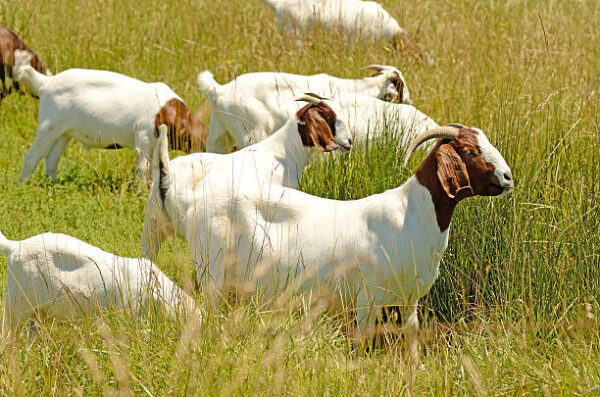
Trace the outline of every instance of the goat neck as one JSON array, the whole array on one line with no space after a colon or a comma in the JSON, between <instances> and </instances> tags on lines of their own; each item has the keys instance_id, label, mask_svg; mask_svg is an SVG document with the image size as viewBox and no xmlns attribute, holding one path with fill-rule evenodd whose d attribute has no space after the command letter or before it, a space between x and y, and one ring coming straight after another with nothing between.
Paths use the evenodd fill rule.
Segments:
<instances>
[{"instance_id":1,"label":"goat neck","mask_svg":"<svg viewBox=\"0 0 600 397\"><path fill-rule=\"evenodd\" d=\"M285 180L298 180L311 155L311 148L304 145L300 136L298 129L298 120L292 118L285 123L281 128L268 138L258 144L260 148L269 152L284 168ZM295 186L290 184L290 187L297 187L297 181Z\"/></svg>"}]
</instances>

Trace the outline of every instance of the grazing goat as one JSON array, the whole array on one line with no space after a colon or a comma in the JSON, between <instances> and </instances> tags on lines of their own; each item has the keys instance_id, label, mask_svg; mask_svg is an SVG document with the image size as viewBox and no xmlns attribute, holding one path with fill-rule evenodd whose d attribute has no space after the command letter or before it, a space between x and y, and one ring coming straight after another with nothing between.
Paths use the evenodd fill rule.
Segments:
<instances>
[{"instance_id":1,"label":"grazing goat","mask_svg":"<svg viewBox=\"0 0 600 397\"><path fill-rule=\"evenodd\" d=\"M52 74L36 53L28 47L26 43L15 33L9 29L0 26L0 102L9 94L13 91L23 94L23 92L20 88L18 83L13 75L14 63L14 54L15 50L21 50L26 51L31 55L33 68L39 72L48 76L52 76ZM10 78L11 82L8 81Z\"/></svg>"},{"instance_id":2,"label":"grazing goat","mask_svg":"<svg viewBox=\"0 0 600 397\"><path fill-rule=\"evenodd\" d=\"M224 85L218 84L209 70L198 74L198 85L212 106L212 110L206 149L211 152L226 153L233 146L239 149L262 140L281 127L299 109L293 100L300 94L306 92L314 92L322 96L334 98L344 95L352 97L358 94L380 98L394 102L411 103L410 96L402 73L392 66L370 65L366 67L376 72L374 76L358 79L343 79L323 74L306 76L283 73L253 73L245 74Z\"/></svg>"},{"instance_id":3,"label":"grazing goat","mask_svg":"<svg viewBox=\"0 0 600 397\"><path fill-rule=\"evenodd\" d=\"M239 184L251 184L261 189L273 184L296 188L298 184L304 168L315 149L326 152L338 149L348 151L352 146L352 136L346 121L337 115L342 113L336 101L324 100L309 93L297 101L309 102L279 130L265 140L230 154L199 153L179 157L170 162L170 168L176 171L176 183L182 192L193 191L193 195L181 199L193 203L193 197L202 196L216 185L227 185L234 189ZM164 200L158 184L153 184L149 197L142 240L142 255L154 260L157 256L162 242L169 232L173 232L172 225L165 225L162 221L162 206L156 206ZM158 145L163 140L166 126L160 126L161 135ZM196 213L191 206L191 212L187 215L202 217L202 212ZM159 172L156 154L154 158L155 168L154 172ZM178 229L180 237L185 238L185 234ZM198 217L197 222L203 221Z\"/></svg>"},{"instance_id":4,"label":"grazing goat","mask_svg":"<svg viewBox=\"0 0 600 397\"><path fill-rule=\"evenodd\" d=\"M158 137L158 126L163 123L169 126L169 138L172 148L189 152L201 149L206 139L206 126L196 120L180 98L165 83L147 83L113 72L82 69L69 69L51 77L44 76L29 66L30 54L17 50L15 56L16 60L15 73L18 81L24 83L40 97L38 124L35 141L26 155L19 181L29 178L42 158L46 158L46 175L56 180L58 164L72 137L88 147L115 149L123 147L135 149L137 157L137 168L140 176L149 176L150 158Z\"/></svg>"},{"instance_id":5,"label":"grazing goat","mask_svg":"<svg viewBox=\"0 0 600 397\"><path fill-rule=\"evenodd\" d=\"M339 201L320 198L292 189L273 185L261 190L249 185L239 185L233 195L226 186L216 185L203 198L182 191L174 183L177 178L176 171L169 166L166 145L157 145L152 184L161 188L162 216L166 222L175 222L185 234L198 268L198 273L207 275L202 282L217 287L242 284L268 293L291 283L306 291L319 287L330 291L333 298L354 309L355 319L361 328L383 318L381 311L390 307L401 307L406 339L411 356L416 357L416 335L418 331L417 307L419 299L427 293L438 276L440 260L447 246L451 219L456 205L462 200L476 195L493 196L509 193L513 186L511 171L502 156L480 129L453 125L427 131L414 139L407 151L406 161L419 145L433 138L440 138L416 172L402 186L355 201ZM183 197L193 197L193 214ZM205 223L196 222L201 211Z\"/></svg>"},{"instance_id":6,"label":"grazing goat","mask_svg":"<svg viewBox=\"0 0 600 397\"><path fill-rule=\"evenodd\" d=\"M372 1L350 0L264 0L275 12L278 20L280 29L284 27L288 34L296 27L299 31L301 41L303 32L316 24L320 24L331 30L338 29L348 38L360 38L374 41L379 40L391 41L395 46L402 46L411 50L416 49L421 52L420 48L410 36L388 12L379 4Z\"/></svg>"},{"instance_id":7,"label":"grazing goat","mask_svg":"<svg viewBox=\"0 0 600 397\"><path fill-rule=\"evenodd\" d=\"M173 320L177 314L200 314L193 300L154 265L151 261L144 259L119 257L67 235L50 233L41 234L22 241L10 241L0 232L0 251L8 256L8 291L4 307L4 325L9 327L15 324L19 324L39 311L61 319L71 319L89 314L99 308L116 308L138 314L140 310L154 303L164 307L165 313Z\"/></svg>"}]
</instances>

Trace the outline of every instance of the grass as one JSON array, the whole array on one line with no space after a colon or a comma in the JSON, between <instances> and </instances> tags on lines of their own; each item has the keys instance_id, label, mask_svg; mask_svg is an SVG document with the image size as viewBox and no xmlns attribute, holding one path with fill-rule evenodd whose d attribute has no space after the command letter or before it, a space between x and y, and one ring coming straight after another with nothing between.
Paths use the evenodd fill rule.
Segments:
<instances>
[{"instance_id":1,"label":"grass","mask_svg":"<svg viewBox=\"0 0 600 397\"><path fill-rule=\"evenodd\" d=\"M277 31L272 11L258 0L232 0L225 5L213 1L185 0L177 3L152 0L135 3L113 1L59 0L53 2L0 0L0 24L17 30L55 71L76 67L114 70L148 81L165 81L208 123L209 109L195 85L195 75L208 67L222 83L249 71L278 70L307 74L322 72L351 78L367 63L394 64L403 71L417 107L441 123L456 122L481 127L503 154L514 173L517 187L511 196L498 199L477 198L463 202L456 213L438 281L421 305L421 364L413 383L404 362L388 351L356 356L336 321L313 310L297 310L302 301L270 309L257 302L244 303L207 318L202 327L107 313L104 317L65 324L46 320L32 336L26 328L0 343L0 395L81 394L275 395L516 394L547 395L597 393L600 382L598 316L600 308L600 99L598 94L600 11L595 1L427 2L381 1L436 59L436 66L428 66L413 55L391 51L384 46L347 42L337 35L314 30L301 48ZM134 155L127 151L85 150L73 142L60 164L58 184L48 183L40 166L29 183L16 185L23 159L35 135L37 100L13 95L0 105L0 228L10 239L21 239L46 231L64 232L122 256L138 256L147 188L134 180ZM420 158L413 159L406 170L386 142L377 142L367 151L311 163L300 188L317 196L352 200L399 185L415 168ZM185 244L176 240L163 248L157 264L182 286L193 273ZM6 259L0 257L0 280L5 280Z\"/></svg>"}]
</instances>

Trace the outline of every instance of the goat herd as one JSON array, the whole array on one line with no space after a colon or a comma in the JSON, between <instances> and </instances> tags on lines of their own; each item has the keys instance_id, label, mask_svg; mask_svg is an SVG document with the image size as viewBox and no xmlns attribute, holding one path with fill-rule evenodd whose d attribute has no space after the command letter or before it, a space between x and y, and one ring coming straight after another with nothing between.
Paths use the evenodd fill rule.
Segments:
<instances>
[{"instance_id":1,"label":"goat herd","mask_svg":"<svg viewBox=\"0 0 600 397\"><path fill-rule=\"evenodd\" d=\"M88 314L100 307L110 307L138 313L143 306L159 301L170 316L200 312L195 302L152 263L164 239L175 234L188 243L203 292L216 295L241 283L270 294L292 285L303 291L327 290L350 311L357 331L383 320L389 307L399 307L409 353L416 356L417 304L438 277L440 259L447 247L450 222L457 202L476 195L495 196L509 192L513 186L511 170L480 129L454 124L441 126L412 106L403 73L391 66L369 65L375 75L358 79L342 79L323 74L307 76L278 73L249 73L221 86L207 70L199 74L197 83L212 107L209 129L195 119L180 97L163 83L147 83L113 72L72 68L53 76L37 55L11 31L0 27L0 49L2 57L2 97L12 90L24 90L40 98L37 135L24 160L20 181L28 179L44 157L47 176L56 179L59 161L72 137L88 147L134 149L139 177L152 179L141 245L143 259L117 257L67 235L46 233L19 242L7 240L0 232L0 250L8 256L8 291L3 314L5 330L39 313L67 319ZM395 137L399 154L406 149L405 164L416 149L438 137L414 175L397 188L354 201L338 201L316 197L296 190L307 162L314 152L347 151L384 132ZM388 22L376 24L388 35L412 42L398 24L378 5L376 16ZM285 4L310 4L314 1L266 0L276 11L283 27L284 17L302 19L302 9L295 15ZM194 153L169 160L168 147Z\"/></svg>"}]
</instances>

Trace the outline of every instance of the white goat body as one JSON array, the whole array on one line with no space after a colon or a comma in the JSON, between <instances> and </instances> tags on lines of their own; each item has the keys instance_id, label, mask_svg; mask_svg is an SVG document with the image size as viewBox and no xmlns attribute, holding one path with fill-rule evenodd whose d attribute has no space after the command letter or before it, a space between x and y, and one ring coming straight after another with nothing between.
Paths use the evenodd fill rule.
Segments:
<instances>
[{"instance_id":1,"label":"white goat body","mask_svg":"<svg viewBox=\"0 0 600 397\"><path fill-rule=\"evenodd\" d=\"M152 302L164 308L166 314L172 319L177 314L190 314L194 311L198 313L194 301L151 262L145 259L119 257L67 235L50 233L41 234L22 241L10 241L0 232L0 251L8 256L8 292L4 307L4 317L5 325L19 324L39 311L61 319L71 319L89 314L100 308L114 308L128 311L135 314Z\"/></svg>"},{"instance_id":2,"label":"white goat body","mask_svg":"<svg viewBox=\"0 0 600 397\"><path fill-rule=\"evenodd\" d=\"M413 341L418 325L416 309L419 299L427 293L438 276L440 260L447 246L450 221L455 206L460 200L475 195L498 195L511 191L513 183L510 169L500 154L479 129L445 127L446 138L449 130L454 138L440 140L424 161L416 174L400 187L356 201L338 201L315 197L299 191L275 185L260 189L253 185L241 184L234 187L214 184L200 196L182 190L173 183L177 176L168 163L168 154L164 145L157 146L159 164L154 163L153 184L162 188L162 217L177 223L181 233L185 235L200 274L207 274L209 278L202 280L206 285L223 286L233 274L233 283L250 284L266 291L273 291L294 281L304 290L311 290L318 285L325 288L355 311L359 325L367 325L379 316L381 307L400 306L404 307L403 318ZM425 142L420 137L439 137L438 128L420 135L412 142ZM409 154L415 149L411 144ZM193 196L193 200L181 200Z\"/></svg>"},{"instance_id":3,"label":"white goat body","mask_svg":"<svg viewBox=\"0 0 600 397\"><path fill-rule=\"evenodd\" d=\"M317 23L323 24L330 29L340 29L343 34L348 37L358 37L377 40L379 39L390 40L406 33L394 18L378 3L371 1L349 0L263 0L275 10L280 26L286 26L288 31L295 26L301 29L307 28Z\"/></svg>"},{"instance_id":4,"label":"white goat body","mask_svg":"<svg viewBox=\"0 0 600 397\"><path fill-rule=\"evenodd\" d=\"M179 137L187 137L189 145L181 149L198 146L202 139L199 132L203 126L192 117L180 98L165 83L146 83L115 72L81 69L69 69L51 77L40 74L28 64L28 54L17 50L15 67L17 79L40 97L38 125L35 141L25 158L20 180L28 178L33 172L42 158L46 157L46 174L55 180L58 164L72 137L89 147L102 148L116 148L125 147L135 150L138 158L138 171L142 174L149 172L149 159L157 140L156 129L159 123L169 123L173 134L178 136L171 139L176 142Z\"/></svg>"},{"instance_id":5,"label":"white goat body","mask_svg":"<svg viewBox=\"0 0 600 397\"><path fill-rule=\"evenodd\" d=\"M352 137L345 119L336 117L341 111L336 101L322 101L306 96L305 100L313 100L313 103L305 106L276 132L265 140L230 154L198 153L178 157L170 162L170 167L174 169L175 183L181 192L192 192L187 197L181 196L182 200L193 202L195 196L202 196L211 190L213 185L227 185L233 187L242 184L251 184L260 189L268 189L268 185L280 185L297 188L304 168L316 146L319 151L330 151L339 148L344 152L352 148ZM153 259L157 256L165 233L160 231L165 226L160 223L160 209L156 205L162 201L157 195L161 191L152 188L149 196L142 242L142 255ZM166 127L160 126L159 131L164 135ZM314 131L317 135L312 137L308 131ZM185 234L180 232L180 237L185 238ZM155 156L155 163L159 159Z\"/></svg>"},{"instance_id":6,"label":"white goat body","mask_svg":"<svg viewBox=\"0 0 600 397\"><path fill-rule=\"evenodd\" d=\"M264 139L283 125L300 108L293 100L305 92L313 92L322 96L336 99L342 96L354 97L359 94L411 104L410 95L400 70L390 66L370 65L378 71L375 76L358 79L343 79L323 74L306 76L283 73L253 73L245 74L224 85L218 84L211 73L207 70L198 75L198 85L213 108L207 141L207 151L225 153L233 146L241 148Z\"/></svg>"}]
</instances>

